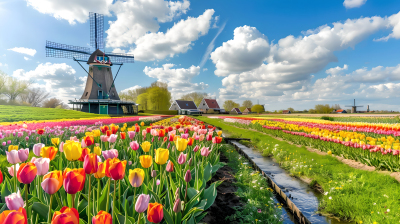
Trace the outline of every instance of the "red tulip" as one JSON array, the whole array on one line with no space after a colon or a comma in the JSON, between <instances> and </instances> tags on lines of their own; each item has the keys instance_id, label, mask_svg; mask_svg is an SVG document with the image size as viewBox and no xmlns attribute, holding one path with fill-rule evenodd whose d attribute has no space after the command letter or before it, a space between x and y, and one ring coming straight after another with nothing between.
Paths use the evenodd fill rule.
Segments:
<instances>
[{"instance_id":1,"label":"red tulip","mask_svg":"<svg viewBox=\"0 0 400 224\"><path fill-rule=\"evenodd\" d=\"M174 172L174 164L170 161L169 160L166 167L166 171L169 172Z\"/></svg>"},{"instance_id":2,"label":"red tulip","mask_svg":"<svg viewBox=\"0 0 400 224\"><path fill-rule=\"evenodd\" d=\"M188 138L188 143L187 144L188 146L192 146L194 141L194 139L192 138Z\"/></svg>"},{"instance_id":3,"label":"red tulip","mask_svg":"<svg viewBox=\"0 0 400 224\"><path fill-rule=\"evenodd\" d=\"M86 136L84 139L84 141L87 147L88 146L93 145L94 144L94 140L93 136Z\"/></svg>"},{"instance_id":4,"label":"red tulip","mask_svg":"<svg viewBox=\"0 0 400 224\"><path fill-rule=\"evenodd\" d=\"M64 188L67 193L70 194L76 194L77 192L82 190L84 186L86 174L85 176L85 170L81 168L77 169L72 169L66 168L63 173L63 179L64 177L63 184Z\"/></svg>"},{"instance_id":5,"label":"red tulip","mask_svg":"<svg viewBox=\"0 0 400 224\"><path fill-rule=\"evenodd\" d=\"M83 167L85 171L86 174L92 174L97 172L98 168L98 164L97 155L95 153L91 153L91 154L86 155L84 161Z\"/></svg>"},{"instance_id":6,"label":"red tulip","mask_svg":"<svg viewBox=\"0 0 400 224\"><path fill-rule=\"evenodd\" d=\"M147 217L148 221L152 222L153 223L159 223L162 221L163 217L163 206L160 204L156 202L154 203L149 203L147 211Z\"/></svg>"},{"instance_id":7,"label":"red tulip","mask_svg":"<svg viewBox=\"0 0 400 224\"><path fill-rule=\"evenodd\" d=\"M90 149L88 148L84 148L83 147L81 156L78 160L82 162L83 162L86 156L86 155L90 154Z\"/></svg>"},{"instance_id":8,"label":"red tulip","mask_svg":"<svg viewBox=\"0 0 400 224\"><path fill-rule=\"evenodd\" d=\"M3 175L0 169L0 185L3 181Z\"/></svg>"},{"instance_id":9,"label":"red tulip","mask_svg":"<svg viewBox=\"0 0 400 224\"><path fill-rule=\"evenodd\" d=\"M121 139L124 139L122 140L126 139L126 132L120 132L120 135Z\"/></svg>"},{"instance_id":10,"label":"red tulip","mask_svg":"<svg viewBox=\"0 0 400 224\"><path fill-rule=\"evenodd\" d=\"M128 161L121 161L117 158L112 158L114 159L107 159L106 162L106 175L114 180L119 180L124 178L125 174L125 170L127 162Z\"/></svg>"},{"instance_id":11,"label":"red tulip","mask_svg":"<svg viewBox=\"0 0 400 224\"><path fill-rule=\"evenodd\" d=\"M37 132L37 134L42 135L43 135L45 130L43 129L38 129Z\"/></svg>"},{"instance_id":12,"label":"red tulip","mask_svg":"<svg viewBox=\"0 0 400 224\"><path fill-rule=\"evenodd\" d=\"M108 137L111 136L112 132L111 130L107 130L106 133L106 134Z\"/></svg>"},{"instance_id":13,"label":"red tulip","mask_svg":"<svg viewBox=\"0 0 400 224\"><path fill-rule=\"evenodd\" d=\"M140 126L135 126L135 132L140 132Z\"/></svg>"},{"instance_id":14,"label":"red tulip","mask_svg":"<svg viewBox=\"0 0 400 224\"><path fill-rule=\"evenodd\" d=\"M151 127L147 127L146 129L146 133L150 133L151 131Z\"/></svg>"},{"instance_id":15,"label":"red tulip","mask_svg":"<svg viewBox=\"0 0 400 224\"><path fill-rule=\"evenodd\" d=\"M110 129L109 128L108 126L102 126L104 127L100 127L100 129L103 134L106 134L106 131Z\"/></svg>"},{"instance_id":16,"label":"red tulip","mask_svg":"<svg viewBox=\"0 0 400 224\"><path fill-rule=\"evenodd\" d=\"M32 182L36 176L37 172L37 169L34 163L29 162L27 163L22 163L19 168L17 172L17 178L20 183L28 184Z\"/></svg>"}]
</instances>

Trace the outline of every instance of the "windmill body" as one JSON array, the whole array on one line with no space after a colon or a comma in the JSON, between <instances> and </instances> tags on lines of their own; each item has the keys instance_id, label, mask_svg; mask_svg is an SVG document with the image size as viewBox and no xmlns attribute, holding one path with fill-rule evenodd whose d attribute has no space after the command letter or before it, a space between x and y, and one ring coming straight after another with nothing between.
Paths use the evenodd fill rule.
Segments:
<instances>
[{"instance_id":1,"label":"windmill body","mask_svg":"<svg viewBox=\"0 0 400 224\"><path fill-rule=\"evenodd\" d=\"M355 99L354 100L354 104L352 105L347 105L344 107L351 107L351 113L357 113L357 107L364 107L362 106L356 106Z\"/></svg>"},{"instance_id":2,"label":"windmill body","mask_svg":"<svg viewBox=\"0 0 400 224\"><path fill-rule=\"evenodd\" d=\"M107 53L98 49L104 47L103 40L103 15L95 13L90 13L90 40L91 46L95 48L95 51L91 53L90 48L67 45L46 41L46 57L70 58L77 62L88 75L84 91L81 98L78 100L70 100L69 103L73 105L73 110L77 105L76 109L84 112L104 114L114 114L118 115L127 114L133 114L137 113L137 105L133 102L121 101L116 90L114 82L123 63L133 63L134 59L133 55L125 54ZM111 67L114 65L119 65L119 67L115 77L113 77ZM89 72L84 68L80 62L86 62L89 66Z\"/></svg>"}]
</instances>

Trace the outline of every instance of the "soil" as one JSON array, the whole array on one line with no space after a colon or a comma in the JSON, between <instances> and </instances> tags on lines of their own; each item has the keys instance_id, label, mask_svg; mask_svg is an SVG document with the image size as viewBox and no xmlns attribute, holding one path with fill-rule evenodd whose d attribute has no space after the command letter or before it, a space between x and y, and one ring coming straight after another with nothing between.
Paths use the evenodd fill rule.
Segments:
<instances>
[{"instance_id":1,"label":"soil","mask_svg":"<svg viewBox=\"0 0 400 224\"><path fill-rule=\"evenodd\" d=\"M236 211L233 207L241 207L244 205L241 201L240 197L236 196L235 193L237 191L237 187L233 184L237 181L236 180L233 175L234 171L229 166L225 165L217 171L210 181L210 183L220 180L225 180L217 188L218 193L214 203L211 207L206 210L207 215L203 218L202 223L213 224L217 223L220 224L234 224L239 222L226 220L225 217L233 215ZM228 162L228 158L221 154L220 159L221 162Z\"/></svg>"}]
</instances>

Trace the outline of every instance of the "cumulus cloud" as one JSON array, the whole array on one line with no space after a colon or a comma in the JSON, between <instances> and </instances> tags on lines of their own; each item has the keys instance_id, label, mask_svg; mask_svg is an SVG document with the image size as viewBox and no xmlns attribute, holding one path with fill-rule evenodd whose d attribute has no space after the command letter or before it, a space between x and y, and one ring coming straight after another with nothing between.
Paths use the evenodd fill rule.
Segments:
<instances>
[{"instance_id":1,"label":"cumulus cloud","mask_svg":"<svg viewBox=\"0 0 400 224\"><path fill-rule=\"evenodd\" d=\"M69 1L61 0L27 0L27 5L32 7L41 13L45 14L49 14L57 19L61 19L66 20L71 24L75 24L76 22L83 23L87 21L89 17L89 12L94 12L107 15L110 15L109 8L112 4L114 0L67 0Z\"/></svg>"},{"instance_id":2,"label":"cumulus cloud","mask_svg":"<svg viewBox=\"0 0 400 224\"><path fill-rule=\"evenodd\" d=\"M23 80L31 80L37 82L36 86L44 88L54 96L61 99L65 102L71 99L76 98L80 98L82 94L84 89L84 85L86 81L87 77L76 77L76 72L73 68L65 63L54 63L54 64L47 62L48 63L38 65L35 70L26 71L22 69L15 70L12 75L14 77Z\"/></svg>"},{"instance_id":3,"label":"cumulus cloud","mask_svg":"<svg viewBox=\"0 0 400 224\"><path fill-rule=\"evenodd\" d=\"M185 20L181 20L165 32L149 33L142 36L135 41L136 47L132 52L135 56L136 60L142 61L161 60L167 57L172 57L176 54L181 53L186 53L188 49L190 49L192 42L197 40L199 37L207 34L210 27L211 20L214 13L214 9L207 9L203 14L196 18L194 17L189 17Z\"/></svg>"},{"instance_id":4,"label":"cumulus cloud","mask_svg":"<svg viewBox=\"0 0 400 224\"><path fill-rule=\"evenodd\" d=\"M124 89L120 92L125 93L131 90L136 90L134 89L142 88L142 86L136 85L135 86Z\"/></svg>"},{"instance_id":5,"label":"cumulus cloud","mask_svg":"<svg viewBox=\"0 0 400 224\"><path fill-rule=\"evenodd\" d=\"M191 67L187 68L173 68L176 66L173 64L165 64L161 67L153 68L146 66L144 72L147 76L158 79L158 81L165 82L168 84L168 87L171 92L173 97L177 99L184 94L197 91L201 91L208 88L208 84L202 82L198 83L192 83L191 80L200 73L200 67L192 65Z\"/></svg>"},{"instance_id":6,"label":"cumulus cloud","mask_svg":"<svg viewBox=\"0 0 400 224\"><path fill-rule=\"evenodd\" d=\"M348 9L353 8L357 8L365 4L367 0L345 0L343 3L344 6L346 6L344 7Z\"/></svg>"},{"instance_id":7,"label":"cumulus cloud","mask_svg":"<svg viewBox=\"0 0 400 224\"><path fill-rule=\"evenodd\" d=\"M348 69L348 65L346 64L345 63L343 67L336 66L338 67L331 68L327 70L326 71L327 75L328 74L336 75L342 72L343 71Z\"/></svg>"},{"instance_id":8,"label":"cumulus cloud","mask_svg":"<svg viewBox=\"0 0 400 224\"><path fill-rule=\"evenodd\" d=\"M8 50L23 54L25 54L33 57L36 53L37 51L34 49L27 48L23 47L13 47L15 48L8 49Z\"/></svg>"},{"instance_id":9,"label":"cumulus cloud","mask_svg":"<svg viewBox=\"0 0 400 224\"><path fill-rule=\"evenodd\" d=\"M387 41L391 38L399 39L400 37L400 11L399 13L392 15L388 18L388 23L389 21L388 27L392 28L392 34L391 32L388 36L377 39L373 39L376 41Z\"/></svg>"},{"instance_id":10,"label":"cumulus cloud","mask_svg":"<svg viewBox=\"0 0 400 224\"><path fill-rule=\"evenodd\" d=\"M25 56L24 55L24 60L31 60L31 59Z\"/></svg>"},{"instance_id":11,"label":"cumulus cloud","mask_svg":"<svg viewBox=\"0 0 400 224\"><path fill-rule=\"evenodd\" d=\"M109 21L110 27L106 32L108 34L107 41L107 46L112 47L125 47L132 44L142 36L149 32L153 33L158 31L160 27L159 23L169 22L176 17L186 13L191 3L187 0L174 2L171 1L157 0L150 1L146 0L128 0L126 1L118 1L109 8L111 9L117 17L117 21Z\"/></svg>"}]
</instances>

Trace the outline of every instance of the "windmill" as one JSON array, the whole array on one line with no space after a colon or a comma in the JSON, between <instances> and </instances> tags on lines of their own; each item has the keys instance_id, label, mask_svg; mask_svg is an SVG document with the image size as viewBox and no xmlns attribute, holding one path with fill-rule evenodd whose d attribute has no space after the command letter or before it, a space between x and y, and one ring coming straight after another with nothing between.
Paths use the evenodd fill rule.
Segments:
<instances>
[{"instance_id":1,"label":"windmill","mask_svg":"<svg viewBox=\"0 0 400 224\"><path fill-rule=\"evenodd\" d=\"M70 100L69 103L73 105L73 110L76 104L79 110L84 112L104 114L132 114L137 112L137 104L131 102L121 101L119 97L114 83L123 63L134 63L134 56L129 54L124 54L101 51L104 47L103 35L104 31L104 18L102 14L89 12L90 24L90 46L96 49L92 52L89 47L81 47L46 41L46 57L67 58L72 59L77 62L88 75L84 92L79 100ZM120 65L114 78L111 69L112 65ZM86 62L89 66L89 73L84 67L80 62Z\"/></svg>"},{"instance_id":2,"label":"windmill","mask_svg":"<svg viewBox=\"0 0 400 224\"><path fill-rule=\"evenodd\" d=\"M355 102L355 98L354 101L354 105L347 105L344 107L351 107L352 109L351 108L351 113L357 113L357 107L364 107L362 106L356 106Z\"/></svg>"}]
</instances>

